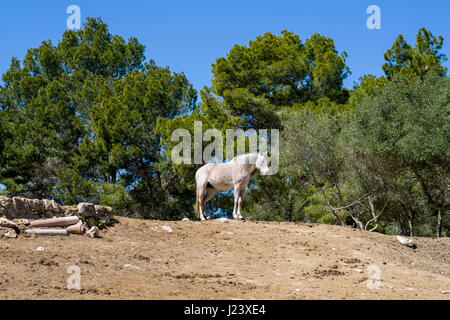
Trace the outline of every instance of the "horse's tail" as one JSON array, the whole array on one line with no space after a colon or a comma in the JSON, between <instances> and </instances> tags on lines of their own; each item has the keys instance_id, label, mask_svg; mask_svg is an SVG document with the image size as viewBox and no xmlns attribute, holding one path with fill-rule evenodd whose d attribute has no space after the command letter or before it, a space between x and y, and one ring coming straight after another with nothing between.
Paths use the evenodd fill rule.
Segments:
<instances>
[{"instance_id":1,"label":"horse's tail","mask_svg":"<svg viewBox=\"0 0 450 320\"><path fill-rule=\"evenodd\" d=\"M200 218L199 203L199 190L200 189L196 188L196 197L195 212L197 217Z\"/></svg>"}]
</instances>

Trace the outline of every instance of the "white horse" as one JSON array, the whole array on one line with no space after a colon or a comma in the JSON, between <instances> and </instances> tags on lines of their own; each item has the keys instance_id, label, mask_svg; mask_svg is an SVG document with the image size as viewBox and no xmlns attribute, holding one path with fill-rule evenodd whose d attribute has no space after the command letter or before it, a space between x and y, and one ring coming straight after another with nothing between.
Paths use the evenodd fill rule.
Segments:
<instances>
[{"instance_id":1,"label":"white horse","mask_svg":"<svg viewBox=\"0 0 450 320\"><path fill-rule=\"evenodd\" d=\"M241 207L242 197L246 187L249 182L251 174L255 168L259 169L261 174L266 175L269 173L267 152L261 153L251 153L238 156L226 163L209 163L198 169L195 176L197 188L196 203L196 212L201 220L205 220L202 209L207 213L207 219L211 218L205 204L214 197L219 190L225 190L234 188L234 202L233 219L243 219L241 212Z\"/></svg>"}]
</instances>

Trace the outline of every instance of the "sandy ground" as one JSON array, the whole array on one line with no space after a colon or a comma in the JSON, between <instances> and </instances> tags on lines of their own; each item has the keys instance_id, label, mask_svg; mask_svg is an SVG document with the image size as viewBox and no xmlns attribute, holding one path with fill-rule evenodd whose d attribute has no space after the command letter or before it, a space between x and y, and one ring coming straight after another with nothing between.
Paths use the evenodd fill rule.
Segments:
<instances>
[{"instance_id":1,"label":"sandy ground","mask_svg":"<svg viewBox=\"0 0 450 320\"><path fill-rule=\"evenodd\" d=\"M74 235L67 237L25 237L21 235L16 239L0 238L0 299L445 299L450 300L450 271L450 239L413 238L418 246L416 250L401 245L395 237L336 226L296 223L222 221L180 221L176 222L139 220L117 217L118 223L101 232L98 239ZM67 268L72 265L79 266L81 274L81 290L67 290ZM165 230L162 226L169 226L171 231Z\"/></svg>"}]
</instances>

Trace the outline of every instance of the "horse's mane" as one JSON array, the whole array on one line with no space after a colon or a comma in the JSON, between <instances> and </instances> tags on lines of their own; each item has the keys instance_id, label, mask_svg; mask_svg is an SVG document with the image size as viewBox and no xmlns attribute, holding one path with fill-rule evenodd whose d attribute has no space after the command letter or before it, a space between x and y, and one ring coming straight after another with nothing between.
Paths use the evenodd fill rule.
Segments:
<instances>
[{"instance_id":1,"label":"horse's mane","mask_svg":"<svg viewBox=\"0 0 450 320\"><path fill-rule=\"evenodd\" d=\"M247 157L251 155L256 155L257 157L257 153L248 153L244 154L238 155L229 161L229 162L236 161L239 159L241 159L243 157Z\"/></svg>"}]
</instances>

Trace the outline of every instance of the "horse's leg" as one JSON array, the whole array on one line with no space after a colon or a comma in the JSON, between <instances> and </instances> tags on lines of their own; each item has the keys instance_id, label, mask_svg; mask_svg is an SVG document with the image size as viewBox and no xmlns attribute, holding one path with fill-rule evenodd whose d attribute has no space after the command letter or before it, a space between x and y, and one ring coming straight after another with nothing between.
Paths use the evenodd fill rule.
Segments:
<instances>
[{"instance_id":1,"label":"horse's leg","mask_svg":"<svg viewBox=\"0 0 450 320\"><path fill-rule=\"evenodd\" d=\"M216 189L211 188L207 188L206 191L206 195L204 199L204 204L205 204L204 208L207 214L207 215L206 219L209 220L210 218L210 213L207 209L206 207L206 203L210 200L216 195L217 191Z\"/></svg>"},{"instance_id":2,"label":"horse's leg","mask_svg":"<svg viewBox=\"0 0 450 320\"><path fill-rule=\"evenodd\" d=\"M205 186L201 185L198 186L199 191L198 193L199 213L201 221L204 221L205 219L204 215L203 214L204 205L205 191Z\"/></svg>"},{"instance_id":3,"label":"horse's leg","mask_svg":"<svg viewBox=\"0 0 450 320\"><path fill-rule=\"evenodd\" d=\"M239 190L239 194L237 208L237 218L241 220L243 219L243 218L241 214L241 205L243 196L245 189L246 186L245 186Z\"/></svg>"},{"instance_id":4,"label":"horse's leg","mask_svg":"<svg viewBox=\"0 0 450 320\"><path fill-rule=\"evenodd\" d=\"M237 219L238 218L237 211L239 198L240 190L241 190L241 186L240 184L236 184L234 187L234 204L233 215L233 219Z\"/></svg>"}]
</instances>

